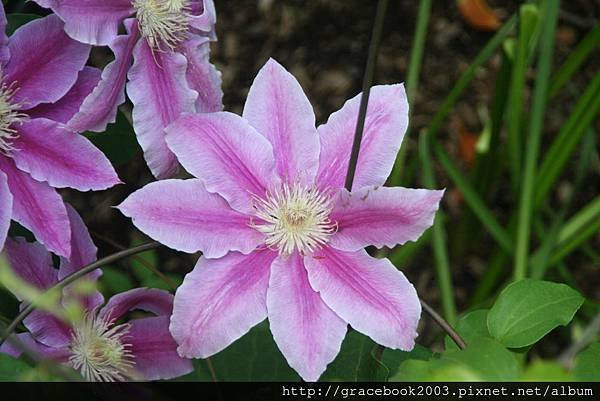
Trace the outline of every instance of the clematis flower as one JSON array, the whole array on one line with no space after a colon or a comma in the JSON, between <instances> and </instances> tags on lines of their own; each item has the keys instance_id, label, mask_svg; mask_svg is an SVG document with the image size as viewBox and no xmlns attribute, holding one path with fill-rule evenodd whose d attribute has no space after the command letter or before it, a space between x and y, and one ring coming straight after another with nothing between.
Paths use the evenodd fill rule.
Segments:
<instances>
[{"instance_id":1,"label":"clematis flower","mask_svg":"<svg viewBox=\"0 0 600 401\"><path fill-rule=\"evenodd\" d=\"M209 112L222 110L221 74L209 63L210 41L217 40L214 29L216 18L213 0L34 0L40 5L52 9L65 23L65 32L76 40L93 45L109 45L115 55L115 60L106 66L100 82L85 101L81 110L68 123L76 130L91 126L90 130L102 132L110 121L114 123L118 106L125 101L125 85L128 77L127 92L133 104L133 126L147 163L154 176L161 179L173 176L178 170L177 158L166 146L164 128L173 121L183 112ZM118 36L118 28L123 23L128 33Z\"/></svg>"},{"instance_id":2,"label":"clematis flower","mask_svg":"<svg viewBox=\"0 0 600 401\"><path fill-rule=\"evenodd\" d=\"M416 291L403 274L386 259L374 259L363 248L369 245L392 247L418 238L433 222L443 191L382 187L390 172L407 126L408 105L403 85L376 86L372 89L353 193L343 188L358 112L360 95L350 100L317 129L312 108L296 79L274 60L270 60L259 72L249 92L242 117L226 112L183 116L167 128L167 143L183 165L196 179L153 182L133 194L118 207L142 232L172 248L188 252L202 251L203 255L176 292L170 328L181 356L206 358L222 350L267 317L275 341L290 365L307 381L316 380L339 352L348 324L386 347L405 350L413 348L421 310Z\"/></svg>"},{"instance_id":3,"label":"clematis flower","mask_svg":"<svg viewBox=\"0 0 600 401\"><path fill-rule=\"evenodd\" d=\"M63 289L62 303L78 298L85 310L85 318L71 326L51 314L37 310L31 313L23 322L28 331L14 336L19 346L44 358L68 365L79 371L87 381L121 381L127 379L155 380L172 378L191 372L193 368L190 361L179 357L176 351L176 344L169 332L169 317L172 311L173 296L163 290L138 288L115 295L102 307L104 300L102 294L96 291L84 297L73 290L74 283ZM74 209L68 207L69 218L73 229L72 247L73 251L71 259L61 258L59 269L53 267L51 255L40 243L28 243L23 239L7 240L5 252L11 265L22 279L40 290L48 289L68 275L96 260L96 249L83 222ZM126 323L117 323L126 313L133 310L140 310L152 313L156 316L133 319ZM0 347L0 351L17 358L23 350L9 340ZM99 269L80 279L95 282L102 273Z\"/></svg>"},{"instance_id":4,"label":"clematis flower","mask_svg":"<svg viewBox=\"0 0 600 401\"><path fill-rule=\"evenodd\" d=\"M0 250L4 244L11 219L15 220L33 232L38 240L49 249L62 256L70 256L70 231L66 208L55 188L73 188L81 191L106 189L120 182L108 159L83 136L77 134L64 124L78 111L84 99L100 79L100 70L85 66L91 47L72 40L64 33L62 21L54 15L33 21L21 27L8 39L4 33L7 21L2 7L0 15L0 112Z\"/></svg>"}]
</instances>

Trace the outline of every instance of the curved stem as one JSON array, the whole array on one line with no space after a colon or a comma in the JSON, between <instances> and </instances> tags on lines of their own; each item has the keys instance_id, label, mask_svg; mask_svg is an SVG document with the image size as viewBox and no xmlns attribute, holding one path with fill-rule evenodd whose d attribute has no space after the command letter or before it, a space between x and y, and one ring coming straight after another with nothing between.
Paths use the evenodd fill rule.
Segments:
<instances>
[{"instance_id":1,"label":"curved stem","mask_svg":"<svg viewBox=\"0 0 600 401\"><path fill-rule=\"evenodd\" d=\"M96 269L116 261L151 249L157 248L162 245L157 242L153 241L115 253L83 267L79 270L66 277L50 288L46 292L60 290ZM17 327L35 308L35 304L29 304L23 309L4 331L4 332L0 338L0 346L14 332Z\"/></svg>"},{"instance_id":2,"label":"curved stem","mask_svg":"<svg viewBox=\"0 0 600 401\"><path fill-rule=\"evenodd\" d=\"M461 350L466 348L466 344L464 340L456 330L441 316L429 305L424 301L420 298L420 302L425 312L445 331Z\"/></svg>"}]
</instances>

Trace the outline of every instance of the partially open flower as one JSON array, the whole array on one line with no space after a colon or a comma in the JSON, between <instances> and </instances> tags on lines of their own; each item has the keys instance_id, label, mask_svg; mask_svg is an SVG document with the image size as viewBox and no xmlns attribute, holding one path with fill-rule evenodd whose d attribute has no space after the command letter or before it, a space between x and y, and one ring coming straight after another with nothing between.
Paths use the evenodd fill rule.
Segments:
<instances>
[{"instance_id":1,"label":"partially open flower","mask_svg":"<svg viewBox=\"0 0 600 401\"><path fill-rule=\"evenodd\" d=\"M433 222L443 191L382 187L392 168L407 126L408 106L403 85L376 86L372 89L353 191L343 189L358 113L360 95L350 100L317 129L312 108L297 81L277 62L270 60L259 73L251 87L242 117L230 113L186 114L167 128L167 143L184 167L198 179L153 182L131 195L118 207L145 233L170 247L187 252L203 251L203 255L176 293L170 328L181 356L205 358L219 352L267 317L275 340L290 365L306 380L317 380L339 351L348 324L386 347L412 350L421 310L416 291L401 272L386 259L373 259L363 248L369 245L392 247L418 238Z\"/></svg>"},{"instance_id":2,"label":"partially open flower","mask_svg":"<svg viewBox=\"0 0 600 401\"><path fill-rule=\"evenodd\" d=\"M19 345L41 357L69 365L89 381L153 380L173 378L193 371L191 363L177 355L175 343L169 332L169 317L172 312L173 296L165 291L154 289L138 288L115 295L102 307L104 300L103 295L96 291L84 296L75 292L71 284L63 290L62 299L63 304L77 299L85 309L84 318L71 324L66 323L49 313L35 310L23 322L28 331L14 336ZM39 243L29 243L22 239L8 239L6 245L8 260L18 276L40 290L46 290L68 275L96 260L96 249L82 220L70 206L68 212L73 231L72 246L73 251L70 259L62 258L58 271L53 267L50 253ZM126 323L119 322L130 310L140 310L152 313L156 316L133 319ZM0 351L17 357L23 350L9 340L0 347ZM95 282L102 273L99 269L80 279Z\"/></svg>"}]
</instances>

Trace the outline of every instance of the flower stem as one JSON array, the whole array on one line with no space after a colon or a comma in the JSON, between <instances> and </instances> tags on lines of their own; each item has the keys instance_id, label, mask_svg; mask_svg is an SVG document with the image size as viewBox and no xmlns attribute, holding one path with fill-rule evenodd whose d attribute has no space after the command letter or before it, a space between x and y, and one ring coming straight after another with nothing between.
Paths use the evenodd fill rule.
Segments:
<instances>
[{"instance_id":1,"label":"flower stem","mask_svg":"<svg viewBox=\"0 0 600 401\"><path fill-rule=\"evenodd\" d=\"M96 269L119 260L151 249L157 248L162 245L157 242L150 242L124 250L108 256L90 264L71 274L60 281L46 291L47 292L60 290ZM23 309L4 331L4 332L0 338L0 345L14 332L17 327L35 308L34 304L29 304Z\"/></svg>"},{"instance_id":2,"label":"flower stem","mask_svg":"<svg viewBox=\"0 0 600 401\"><path fill-rule=\"evenodd\" d=\"M388 3L388 0L379 0L378 3L369 49L365 73L363 79L363 86L356 129L345 182L345 188L349 191L351 191L357 165L364 128L367 111L370 89L372 85L377 61L379 46L381 39L385 15Z\"/></svg>"}]
</instances>

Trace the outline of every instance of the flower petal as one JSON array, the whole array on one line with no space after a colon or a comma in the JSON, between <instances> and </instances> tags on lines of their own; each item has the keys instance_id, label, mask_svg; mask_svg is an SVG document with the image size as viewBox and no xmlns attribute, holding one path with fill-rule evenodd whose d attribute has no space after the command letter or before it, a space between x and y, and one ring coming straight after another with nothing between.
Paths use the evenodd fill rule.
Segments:
<instances>
[{"instance_id":1,"label":"flower petal","mask_svg":"<svg viewBox=\"0 0 600 401\"><path fill-rule=\"evenodd\" d=\"M110 47L115 56L115 60L108 64L103 70L100 81L91 93L83 102L77 114L74 115L68 123L69 127L76 132L92 131L97 132L103 132L106 128L107 124L116 122L117 107L125 101L125 87L128 71L131 65L133 49L139 38L138 28L134 19L128 19L124 22L128 33L124 35L120 35L110 43Z\"/></svg>"},{"instance_id":2,"label":"flower petal","mask_svg":"<svg viewBox=\"0 0 600 401\"><path fill-rule=\"evenodd\" d=\"M148 288L135 288L112 296L104 307L99 312L99 317L117 320L126 313L133 310L141 310L153 313L158 316L170 315L173 307L173 295L163 290Z\"/></svg>"},{"instance_id":3,"label":"flower petal","mask_svg":"<svg viewBox=\"0 0 600 401\"><path fill-rule=\"evenodd\" d=\"M335 248L348 251L356 251L372 244L380 248L384 246L391 247L410 241L416 241L425 230L433 224L434 218L444 191L395 187L366 187L350 193L344 189L340 190L335 200L334 207L330 215L331 220L337 222L338 232L330 238L330 245Z\"/></svg>"},{"instance_id":4,"label":"flower petal","mask_svg":"<svg viewBox=\"0 0 600 401\"><path fill-rule=\"evenodd\" d=\"M367 186L383 185L391 171L408 125L408 104L403 84L374 86L370 93L367 116L365 124L353 187L358 189ZM318 130L320 135L321 149L317 182L320 188L338 189L344 186L358 115L361 93L346 102L340 110L332 114L326 124L319 126Z\"/></svg>"},{"instance_id":5,"label":"flower petal","mask_svg":"<svg viewBox=\"0 0 600 401\"><path fill-rule=\"evenodd\" d=\"M202 251L207 258L220 258L230 251L237 251L248 253L260 245L264 238L262 234L249 226L250 217L231 209L225 200L216 194L208 193L199 179L188 180L165 180L151 183L131 195L118 207L122 213L131 218L136 227L154 239L172 248L189 253Z\"/></svg>"},{"instance_id":6,"label":"flower petal","mask_svg":"<svg viewBox=\"0 0 600 401\"><path fill-rule=\"evenodd\" d=\"M9 263L17 276L28 284L42 291L48 289L58 282L57 270L53 267L50 253L39 243L29 243L24 238L7 239L5 248ZM52 314L38 310L35 310L24 319L24 324L36 340L47 346L59 347L67 344L70 340L70 331L68 327ZM19 300L19 294L15 294Z\"/></svg>"},{"instance_id":7,"label":"flower petal","mask_svg":"<svg viewBox=\"0 0 600 401\"><path fill-rule=\"evenodd\" d=\"M421 310L419 299L414 288L402 273L398 270L386 259L376 259L371 257L363 250L355 252L344 252L329 248L324 248L311 256L305 258L305 264L308 270L310 283L329 307L356 330L369 336L376 342L386 347L408 351L414 347L414 341Z\"/></svg>"},{"instance_id":8,"label":"flower petal","mask_svg":"<svg viewBox=\"0 0 600 401\"><path fill-rule=\"evenodd\" d=\"M0 67L3 68L10 58L10 51L7 45L9 40L6 34L7 20L5 12L4 7L0 7Z\"/></svg>"},{"instance_id":9,"label":"flower petal","mask_svg":"<svg viewBox=\"0 0 600 401\"><path fill-rule=\"evenodd\" d=\"M4 156L0 155L0 168L6 175L8 179L8 185L13 196L13 219L32 231L38 241L45 245L51 251L61 256L69 257L70 253L70 227L65 205L56 190L45 183L34 180L26 173L16 167L13 160Z\"/></svg>"},{"instance_id":10,"label":"flower petal","mask_svg":"<svg viewBox=\"0 0 600 401\"><path fill-rule=\"evenodd\" d=\"M276 179L274 171L274 161L271 144L242 118L234 114L225 112L202 114L185 114L167 128L167 143L187 171L201 179L209 192L217 192L226 199L233 208L241 212L252 212L252 195L263 196Z\"/></svg>"},{"instance_id":11,"label":"flower petal","mask_svg":"<svg viewBox=\"0 0 600 401\"><path fill-rule=\"evenodd\" d=\"M199 94L195 104L197 112L210 112L221 111L223 108L222 100L223 94L221 87L222 82L221 77L221 73L209 62L210 46L208 39L202 37L194 36L182 44L180 50L187 60L187 67L186 76L189 86Z\"/></svg>"},{"instance_id":12,"label":"flower petal","mask_svg":"<svg viewBox=\"0 0 600 401\"><path fill-rule=\"evenodd\" d=\"M63 98L54 103L44 103L27 112L28 116L34 118L38 118L43 117L65 124L78 112L85 98L89 95L99 82L101 74L101 70L91 67L85 67L79 73L78 78L75 84Z\"/></svg>"},{"instance_id":13,"label":"flower petal","mask_svg":"<svg viewBox=\"0 0 600 401\"><path fill-rule=\"evenodd\" d=\"M277 172L282 179L288 182L294 182L298 181L307 184L312 184L318 167L319 155L319 139L315 126L315 117L313 109L297 80L282 66L273 59L269 60L259 72L250 88L243 112L243 116L257 131L265 136L272 144L275 156Z\"/></svg>"},{"instance_id":14,"label":"flower petal","mask_svg":"<svg viewBox=\"0 0 600 401\"><path fill-rule=\"evenodd\" d=\"M190 2L191 14L192 14L189 21L190 26L202 33L212 40L216 40L215 23L216 25L216 12L213 0L194 0Z\"/></svg>"},{"instance_id":15,"label":"flower petal","mask_svg":"<svg viewBox=\"0 0 600 401\"><path fill-rule=\"evenodd\" d=\"M56 348L51 346L47 346L35 340L30 333L20 333L15 335L11 335L0 347L0 353L6 354L15 358L20 357L24 351L43 359L52 360L58 362L67 362L70 353L68 348L64 347Z\"/></svg>"},{"instance_id":16,"label":"flower petal","mask_svg":"<svg viewBox=\"0 0 600 401\"><path fill-rule=\"evenodd\" d=\"M19 150L12 153L15 163L20 170L27 172L35 179L39 181L44 181L56 188L71 187L82 191L93 190L103 190L121 182L107 157L86 138L69 130L65 125L43 118L27 120L18 127L19 137L14 142L14 146Z\"/></svg>"},{"instance_id":17,"label":"flower petal","mask_svg":"<svg viewBox=\"0 0 600 401\"><path fill-rule=\"evenodd\" d=\"M147 163L154 176L160 179L172 177L178 171L178 165L176 157L166 145L164 128L184 112L195 112L195 102L199 94L188 86L186 79L187 60L181 53L153 51L149 46L146 40L140 40L134 50L134 64L128 75L127 92L134 106L132 115L134 128Z\"/></svg>"},{"instance_id":18,"label":"flower petal","mask_svg":"<svg viewBox=\"0 0 600 401\"><path fill-rule=\"evenodd\" d=\"M66 205L72 233L71 238L71 255L69 259L63 257L60 262L60 266L58 272L58 279L62 280L69 275L74 273L92 262L96 261L97 248L93 242L87 228L82 219L72 206ZM95 285L97 280L102 274L102 269L97 269L80 278L75 284L67 286L63 289L64 298L68 299L74 295L73 288L79 285L85 280L90 283ZM95 309L104 303L104 297L97 289L81 298L81 304L85 310L90 311Z\"/></svg>"},{"instance_id":19,"label":"flower petal","mask_svg":"<svg viewBox=\"0 0 600 401\"><path fill-rule=\"evenodd\" d=\"M90 46L75 41L65 34L62 21L54 14L43 18L34 20L18 28L10 38L8 44L11 56L5 70L5 83L9 84L16 81L18 89L13 98L14 102L22 103L22 109L30 109L41 103L53 103L62 98L76 82L78 74L84 67L90 52Z\"/></svg>"},{"instance_id":20,"label":"flower petal","mask_svg":"<svg viewBox=\"0 0 600 401\"><path fill-rule=\"evenodd\" d=\"M135 372L145 380L171 379L191 372L193 368L191 361L180 357L177 353L177 345L169 332L169 316L153 317L130 320L130 329L124 341L132 346L129 349L133 355L135 364L134 367Z\"/></svg>"},{"instance_id":21,"label":"flower petal","mask_svg":"<svg viewBox=\"0 0 600 401\"><path fill-rule=\"evenodd\" d=\"M347 323L334 313L322 300L318 293L313 290L309 283L307 272L304 266L303 259L297 252L287 258L280 256L272 264L267 297L267 304L270 329L277 344L291 367L296 370L305 381L316 381L325 370L327 365L332 362L340 350L341 344L347 332Z\"/></svg>"},{"instance_id":22,"label":"flower petal","mask_svg":"<svg viewBox=\"0 0 600 401\"><path fill-rule=\"evenodd\" d=\"M12 215L12 211L13 197L10 191L6 175L0 170L0 204L3 206L0 209L0 251L2 250L7 236L10 225Z\"/></svg>"},{"instance_id":23,"label":"flower petal","mask_svg":"<svg viewBox=\"0 0 600 401\"><path fill-rule=\"evenodd\" d=\"M262 321L267 316L266 297L270 266L277 254L269 250L262 250L246 255L233 251L221 259L209 259L201 257L192 272L187 275L176 293L170 331L179 346L178 351L181 356L189 358L206 358L222 350L249 331L254 326Z\"/></svg>"},{"instance_id":24,"label":"flower petal","mask_svg":"<svg viewBox=\"0 0 600 401\"><path fill-rule=\"evenodd\" d=\"M65 30L69 36L81 42L96 45L105 45L111 42L117 35L118 29L122 20L134 13L134 11L131 0L33 0L42 7L51 8L65 23Z\"/></svg>"}]
</instances>

